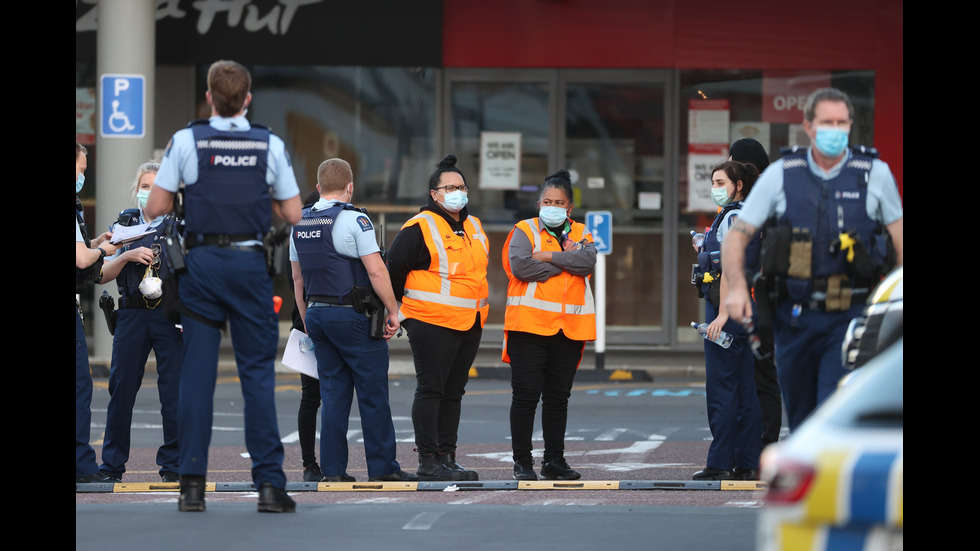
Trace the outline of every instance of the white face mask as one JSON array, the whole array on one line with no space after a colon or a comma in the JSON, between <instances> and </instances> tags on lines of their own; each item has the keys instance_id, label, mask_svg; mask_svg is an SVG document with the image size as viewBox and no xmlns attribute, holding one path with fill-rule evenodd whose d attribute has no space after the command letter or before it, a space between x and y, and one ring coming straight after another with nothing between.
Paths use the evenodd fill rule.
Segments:
<instances>
[{"instance_id":1,"label":"white face mask","mask_svg":"<svg viewBox=\"0 0 980 551\"><path fill-rule=\"evenodd\" d=\"M149 299L156 299L162 296L162 280L157 277L145 277L139 285L139 289L144 296Z\"/></svg>"},{"instance_id":2,"label":"white face mask","mask_svg":"<svg viewBox=\"0 0 980 551\"><path fill-rule=\"evenodd\" d=\"M556 227L563 223L567 218L567 209L562 207L554 206L541 206L539 212L539 217L544 224L549 227Z\"/></svg>"},{"instance_id":3,"label":"white face mask","mask_svg":"<svg viewBox=\"0 0 980 551\"><path fill-rule=\"evenodd\" d=\"M454 213L460 212L468 203L468 197L467 193L459 190L444 194L445 201L438 203L448 211Z\"/></svg>"}]
</instances>

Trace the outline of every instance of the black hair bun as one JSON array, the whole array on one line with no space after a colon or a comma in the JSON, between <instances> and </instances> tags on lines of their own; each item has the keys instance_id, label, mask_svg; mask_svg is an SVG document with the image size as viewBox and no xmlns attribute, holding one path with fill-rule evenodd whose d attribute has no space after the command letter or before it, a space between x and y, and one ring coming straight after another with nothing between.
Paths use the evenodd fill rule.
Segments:
<instances>
[{"instance_id":1,"label":"black hair bun","mask_svg":"<svg viewBox=\"0 0 980 551\"><path fill-rule=\"evenodd\" d=\"M566 182L570 185L571 184L570 177L570 173L565 169L561 169L546 178L546 182L548 180L557 179L562 180Z\"/></svg>"},{"instance_id":2,"label":"black hair bun","mask_svg":"<svg viewBox=\"0 0 980 551\"><path fill-rule=\"evenodd\" d=\"M456 155L449 154L444 157L437 165L437 169L444 169L455 168L457 161Z\"/></svg>"}]
</instances>

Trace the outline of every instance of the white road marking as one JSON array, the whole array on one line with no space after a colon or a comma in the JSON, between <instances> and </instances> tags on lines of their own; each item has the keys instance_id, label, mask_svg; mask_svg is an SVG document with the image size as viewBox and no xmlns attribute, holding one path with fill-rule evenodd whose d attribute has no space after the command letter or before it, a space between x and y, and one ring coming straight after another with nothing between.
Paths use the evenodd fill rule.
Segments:
<instances>
[{"instance_id":1,"label":"white road marking","mask_svg":"<svg viewBox=\"0 0 980 551\"><path fill-rule=\"evenodd\" d=\"M446 512L433 513L435 512L424 512L417 515L401 528L405 530L427 530Z\"/></svg>"}]
</instances>

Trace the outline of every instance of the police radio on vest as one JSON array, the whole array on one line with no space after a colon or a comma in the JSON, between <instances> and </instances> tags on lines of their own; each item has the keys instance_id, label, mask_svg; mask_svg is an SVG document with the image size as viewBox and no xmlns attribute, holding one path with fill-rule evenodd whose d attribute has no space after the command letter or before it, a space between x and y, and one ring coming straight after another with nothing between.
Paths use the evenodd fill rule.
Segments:
<instances>
[{"instance_id":1,"label":"police radio on vest","mask_svg":"<svg viewBox=\"0 0 980 551\"><path fill-rule=\"evenodd\" d=\"M220 165L234 167L243 166L247 166L249 167L257 165L257 156L236 156L238 157L227 155L212 155L211 160L211 165Z\"/></svg>"}]
</instances>

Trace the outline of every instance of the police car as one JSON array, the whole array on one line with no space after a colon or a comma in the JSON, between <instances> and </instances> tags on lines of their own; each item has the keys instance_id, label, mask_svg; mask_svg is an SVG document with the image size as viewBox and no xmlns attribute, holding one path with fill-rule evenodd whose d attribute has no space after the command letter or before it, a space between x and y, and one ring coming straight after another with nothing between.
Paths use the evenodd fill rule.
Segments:
<instances>
[{"instance_id":1,"label":"police car","mask_svg":"<svg viewBox=\"0 0 980 551\"><path fill-rule=\"evenodd\" d=\"M868 299L867 304L861 315L851 321L847 330L842 347L842 360L845 367L852 369L862 366L882 350L886 348L903 336L903 267L899 266L890 272L876 287Z\"/></svg>"},{"instance_id":2,"label":"police car","mask_svg":"<svg viewBox=\"0 0 980 551\"><path fill-rule=\"evenodd\" d=\"M762 456L761 476L768 484L765 503L758 518L757 548L761 550L831 550L894 551L903 549L904 501L903 478L903 339L899 340L855 372L847 384L841 387L795 431L786 439L766 449Z\"/></svg>"}]
</instances>

